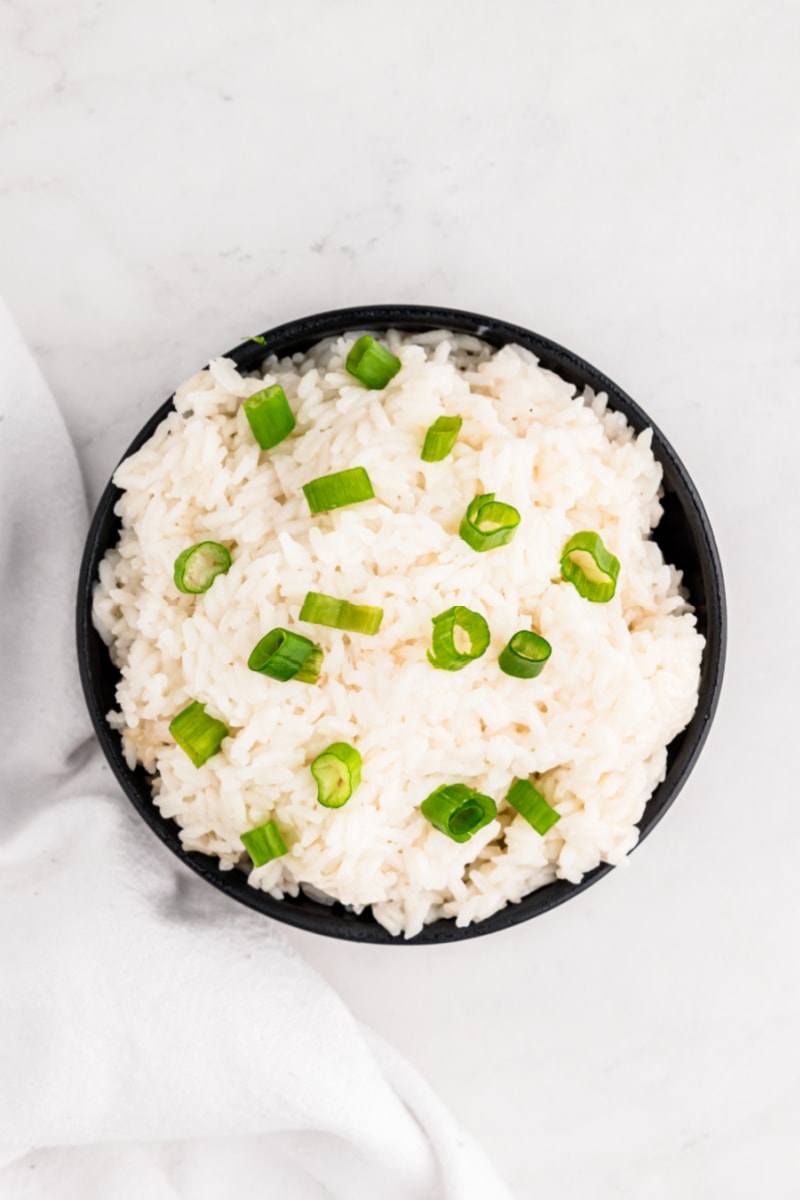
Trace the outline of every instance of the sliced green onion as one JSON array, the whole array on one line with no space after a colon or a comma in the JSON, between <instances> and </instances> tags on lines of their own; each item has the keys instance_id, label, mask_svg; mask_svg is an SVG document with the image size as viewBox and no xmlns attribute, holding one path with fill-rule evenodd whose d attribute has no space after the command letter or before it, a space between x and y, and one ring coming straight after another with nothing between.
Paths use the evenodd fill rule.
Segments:
<instances>
[{"instance_id":1,"label":"sliced green onion","mask_svg":"<svg viewBox=\"0 0 800 1200\"><path fill-rule=\"evenodd\" d=\"M208 590L216 577L228 571L232 561L229 551L222 545L213 541L205 541L191 546L179 554L174 563L173 577L176 586L182 593L199 594Z\"/></svg>"},{"instance_id":2,"label":"sliced green onion","mask_svg":"<svg viewBox=\"0 0 800 1200\"><path fill-rule=\"evenodd\" d=\"M171 720L169 730L176 743L187 755L194 765L198 768L220 751L222 741L229 736L229 730L223 722L212 717L206 713L204 704L194 701Z\"/></svg>"},{"instance_id":3,"label":"sliced green onion","mask_svg":"<svg viewBox=\"0 0 800 1200\"><path fill-rule=\"evenodd\" d=\"M332 744L312 761L310 769L316 783L318 792L317 799L320 804L329 808L339 808L345 804L361 781L362 757L354 747L345 742L337 742Z\"/></svg>"},{"instance_id":4,"label":"sliced green onion","mask_svg":"<svg viewBox=\"0 0 800 1200\"><path fill-rule=\"evenodd\" d=\"M250 669L280 681L295 679L301 682L315 683L318 677L323 655L321 648L306 637L280 628L275 628L257 643L250 655L247 665Z\"/></svg>"},{"instance_id":5,"label":"sliced green onion","mask_svg":"<svg viewBox=\"0 0 800 1200\"><path fill-rule=\"evenodd\" d=\"M511 541L520 522L520 512L511 505L495 500L495 493L490 493L474 498L468 507L459 529L460 537L473 549L480 553L505 544Z\"/></svg>"},{"instance_id":6,"label":"sliced green onion","mask_svg":"<svg viewBox=\"0 0 800 1200\"><path fill-rule=\"evenodd\" d=\"M601 536L594 531L581 531L569 539L562 552L561 567L562 578L573 584L582 597L593 602L607 602L614 596L620 568L620 561L605 548Z\"/></svg>"},{"instance_id":7,"label":"sliced green onion","mask_svg":"<svg viewBox=\"0 0 800 1200\"><path fill-rule=\"evenodd\" d=\"M529 630L522 630L514 634L499 656L498 663L501 670L508 675L520 678L534 678L540 674L551 654L551 645L543 637Z\"/></svg>"},{"instance_id":8,"label":"sliced green onion","mask_svg":"<svg viewBox=\"0 0 800 1200\"><path fill-rule=\"evenodd\" d=\"M519 813L532 827L536 832L543 835L560 820L560 814L548 804L543 795L526 779L516 779L512 785L506 797L506 802Z\"/></svg>"},{"instance_id":9,"label":"sliced green onion","mask_svg":"<svg viewBox=\"0 0 800 1200\"><path fill-rule=\"evenodd\" d=\"M316 514L374 498L374 491L367 471L362 467L356 467L313 479L302 487L312 514Z\"/></svg>"},{"instance_id":10,"label":"sliced green onion","mask_svg":"<svg viewBox=\"0 0 800 1200\"><path fill-rule=\"evenodd\" d=\"M402 365L399 359L369 335L364 335L356 341L347 356L346 369L369 389L383 389L400 370Z\"/></svg>"},{"instance_id":11,"label":"sliced green onion","mask_svg":"<svg viewBox=\"0 0 800 1200\"><path fill-rule=\"evenodd\" d=\"M452 417L440 416L427 430L421 455L422 462L437 462L446 458L452 451L463 423L462 418L458 416Z\"/></svg>"},{"instance_id":12,"label":"sliced green onion","mask_svg":"<svg viewBox=\"0 0 800 1200\"><path fill-rule=\"evenodd\" d=\"M463 606L454 606L433 619L432 646L427 655L429 661L434 668L454 671L462 669L471 662L483 655L490 643L490 632L485 617Z\"/></svg>"},{"instance_id":13,"label":"sliced green onion","mask_svg":"<svg viewBox=\"0 0 800 1200\"><path fill-rule=\"evenodd\" d=\"M286 854L288 851L275 822L271 819L263 825L242 834L240 840L244 845L255 867L259 867Z\"/></svg>"},{"instance_id":14,"label":"sliced green onion","mask_svg":"<svg viewBox=\"0 0 800 1200\"><path fill-rule=\"evenodd\" d=\"M442 785L429 795L420 807L420 811L433 826L456 842L463 843L496 817L497 809L493 800L489 797L476 792L464 784Z\"/></svg>"},{"instance_id":15,"label":"sliced green onion","mask_svg":"<svg viewBox=\"0 0 800 1200\"><path fill-rule=\"evenodd\" d=\"M276 384L257 392L244 401L243 408L253 433L260 447L265 450L273 448L286 438L295 429L296 421L282 387Z\"/></svg>"},{"instance_id":16,"label":"sliced green onion","mask_svg":"<svg viewBox=\"0 0 800 1200\"><path fill-rule=\"evenodd\" d=\"M353 604L351 602L315 592L308 592L299 614L299 620L323 625L347 631L373 635L377 633L383 617L383 609L379 607Z\"/></svg>"},{"instance_id":17,"label":"sliced green onion","mask_svg":"<svg viewBox=\"0 0 800 1200\"><path fill-rule=\"evenodd\" d=\"M262 335L243 335L243 341L251 341L260 345L266 345L266 338Z\"/></svg>"}]
</instances>

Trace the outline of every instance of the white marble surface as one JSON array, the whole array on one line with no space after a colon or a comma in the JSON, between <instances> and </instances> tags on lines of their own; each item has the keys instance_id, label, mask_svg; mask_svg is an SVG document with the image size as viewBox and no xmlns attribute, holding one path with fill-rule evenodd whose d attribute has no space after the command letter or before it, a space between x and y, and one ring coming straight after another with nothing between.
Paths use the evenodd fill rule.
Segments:
<instances>
[{"instance_id":1,"label":"white marble surface","mask_svg":"<svg viewBox=\"0 0 800 1200\"><path fill-rule=\"evenodd\" d=\"M447 949L358 948L291 933L292 940L366 1019L411 1057L491 1151L520 1198L552 1194L576 1200L744 1200L800 1196L796 1143L800 1103L797 863L800 833L796 754L798 639L797 501L800 118L797 65L800 7L792 0L612 1L474 0L369 4L360 0L192 0L6 0L0 12L0 286L67 415L94 499L133 433L180 378L247 334L296 315L348 303L387 300L446 303L516 319L576 349L629 389L665 429L693 473L717 529L729 586L731 643L726 687L712 738L678 805L630 864L581 898L524 928Z\"/></svg>"}]
</instances>

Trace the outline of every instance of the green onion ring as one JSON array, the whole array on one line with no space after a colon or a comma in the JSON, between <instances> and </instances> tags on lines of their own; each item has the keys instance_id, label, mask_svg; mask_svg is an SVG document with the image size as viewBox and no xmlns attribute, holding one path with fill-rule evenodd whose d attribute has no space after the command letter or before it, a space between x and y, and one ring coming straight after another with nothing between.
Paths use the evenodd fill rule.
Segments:
<instances>
[{"instance_id":1,"label":"green onion ring","mask_svg":"<svg viewBox=\"0 0 800 1200\"><path fill-rule=\"evenodd\" d=\"M362 467L356 467L314 479L303 485L303 490L311 512L314 515L374 498L374 491L367 471Z\"/></svg>"},{"instance_id":2,"label":"green onion ring","mask_svg":"<svg viewBox=\"0 0 800 1200\"><path fill-rule=\"evenodd\" d=\"M169 730L176 743L188 756L196 768L200 768L210 758L220 752L222 740L230 735L228 728L223 722L212 717L206 713L204 704L195 700L172 719L169 726Z\"/></svg>"},{"instance_id":3,"label":"green onion ring","mask_svg":"<svg viewBox=\"0 0 800 1200\"><path fill-rule=\"evenodd\" d=\"M271 449L284 440L295 429L296 421L282 387L276 384L260 390L244 401L243 408L252 431L261 449Z\"/></svg>"},{"instance_id":4,"label":"green onion ring","mask_svg":"<svg viewBox=\"0 0 800 1200\"><path fill-rule=\"evenodd\" d=\"M208 590L217 576L227 572L231 565L231 556L225 545L212 541L205 541L193 545L180 553L175 560L173 570L173 579L176 586L181 592L189 594L201 594Z\"/></svg>"},{"instance_id":5,"label":"green onion ring","mask_svg":"<svg viewBox=\"0 0 800 1200\"><path fill-rule=\"evenodd\" d=\"M346 369L369 389L383 389L400 370L402 365L399 359L369 335L364 335L355 342L348 354L346 361Z\"/></svg>"},{"instance_id":6,"label":"green onion ring","mask_svg":"<svg viewBox=\"0 0 800 1200\"><path fill-rule=\"evenodd\" d=\"M474 498L469 505L460 525L459 535L474 551L483 552L509 543L514 536L521 520L519 511L511 505L495 500L495 493L489 493Z\"/></svg>"},{"instance_id":7,"label":"green onion ring","mask_svg":"<svg viewBox=\"0 0 800 1200\"><path fill-rule=\"evenodd\" d=\"M542 794L526 779L515 779L506 797L506 802L519 813L531 825L534 830L542 836L560 820L560 814L547 802Z\"/></svg>"},{"instance_id":8,"label":"green onion ring","mask_svg":"<svg viewBox=\"0 0 800 1200\"><path fill-rule=\"evenodd\" d=\"M358 605L323 594L308 591L299 614L299 619L305 622L319 624L349 632L363 633L371 636L377 633L383 617L383 609L375 606Z\"/></svg>"},{"instance_id":9,"label":"green onion ring","mask_svg":"<svg viewBox=\"0 0 800 1200\"><path fill-rule=\"evenodd\" d=\"M430 463L444 460L451 452L456 442L463 423L461 416L440 416L427 430L421 455L421 460Z\"/></svg>"},{"instance_id":10,"label":"green onion ring","mask_svg":"<svg viewBox=\"0 0 800 1200\"><path fill-rule=\"evenodd\" d=\"M490 643L490 633L488 624L482 615L463 606L454 606L432 619L432 647L427 654L428 660L434 668L452 671L460 670L484 654ZM469 650L459 649L456 644L456 637L459 630L469 640Z\"/></svg>"},{"instance_id":11,"label":"green onion ring","mask_svg":"<svg viewBox=\"0 0 800 1200\"><path fill-rule=\"evenodd\" d=\"M565 545L561 556L561 574L564 579L573 584L582 597L592 602L607 602L614 596L620 568L620 561L607 550L599 533L591 531L581 531L573 536Z\"/></svg>"},{"instance_id":12,"label":"green onion ring","mask_svg":"<svg viewBox=\"0 0 800 1200\"><path fill-rule=\"evenodd\" d=\"M318 790L317 799L320 804L329 808L339 808L347 802L361 781L362 757L358 750L348 743L337 742L332 744L312 761L310 769Z\"/></svg>"},{"instance_id":13,"label":"green onion ring","mask_svg":"<svg viewBox=\"0 0 800 1200\"><path fill-rule=\"evenodd\" d=\"M295 679L301 682L315 683L318 679L323 653L320 647L304 636L276 627L257 643L248 660L248 668L282 682Z\"/></svg>"},{"instance_id":14,"label":"green onion ring","mask_svg":"<svg viewBox=\"0 0 800 1200\"><path fill-rule=\"evenodd\" d=\"M422 802L419 810L435 828L458 843L466 842L480 829L496 818L498 809L491 798L475 791L464 784L441 785Z\"/></svg>"},{"instance_id":15,"label":"green onion ring","mask_svg":"<svg viewBox=\"0 0 800 1200\"><path fill-rule=\"evenodd\" d=\"M246 848L255 868L259 867L274 859L285 855L288 851L275 822L272 819L262 825L241 835L240 839Z\"/></svg>"},{"instance_id":16,"label":"green onion ring","mask_svg":"<svg viewBox=\"0 0 800 1200\"><path fill-rule=\"evenodd\" d=\"M544 638L530 630L521 630L514 634L499 656L498 665L503 672L510 676L527 679L537 677L543 669L551 654L551 645Z\"/></svg>"}]
</instances>

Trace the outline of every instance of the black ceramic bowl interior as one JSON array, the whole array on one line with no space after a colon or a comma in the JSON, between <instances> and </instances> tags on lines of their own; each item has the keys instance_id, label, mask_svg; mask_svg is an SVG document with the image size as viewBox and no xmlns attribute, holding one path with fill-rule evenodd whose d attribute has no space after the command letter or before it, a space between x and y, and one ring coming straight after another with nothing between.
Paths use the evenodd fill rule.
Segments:
<instances>
[{"instance_id":1,"label":"black ceramic bowl interior","mask_svg":"<svg viewBox=\"0 0 800 1200\"><path fill-rule=\"evenodd\" d=\"M705 644L697 709L689 725L669 746L667 776L653 793L640 824L640 841L647 837L675 799L698 758L716 708L723 672L726 628L724 586L718 554L707 515L689 475L667 440L633 401L602 373L569 351L535 333L492 318L446 308L397 305L381 305L337 310L300 319L264 332L265 347L250 340L227 353L241 369L255 370L268 352L282 356L304 351L323 338L353 330L383 331L393 328L411 332L442 328L479 336L496 347L515 342L533 352L545 366L582 390L587 387L607 393L611 407L622 412L636 431L653 428L653 451L663 468L663 517L654 535L667 560L681 569ZM279 900L249 886L244 872L221 870L215 859L182 848L177 824L162 816L152 799L149 778L141 767L130 771L122 755L120 735L109 727L104 716L114 705L118 673L91 622L91 598L100 560L118 539L120 522L113 509L121 493L110 481L103 494L90 526L80 573L77 610L79 664L85 696L100 744L125 794L147 824L181 861L225 894L270 917L318 934L362 942L404 944L442 943L491 933L537 916L584 891L613 868L603 864L586 875L578 886L559 880L536 891L481 922L459 929L451 919L437 919L411 940L391 936L367 911L357 916L340 905L325 906L304 896ZM137 435L124 457L138 450L172 408L172 399L165 402Z\"/></svg>"}]
</instances>

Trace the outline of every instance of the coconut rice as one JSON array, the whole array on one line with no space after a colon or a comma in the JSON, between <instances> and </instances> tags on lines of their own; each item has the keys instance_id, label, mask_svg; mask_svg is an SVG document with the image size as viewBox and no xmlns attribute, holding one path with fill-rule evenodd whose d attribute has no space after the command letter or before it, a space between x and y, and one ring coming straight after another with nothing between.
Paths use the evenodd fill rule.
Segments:
<instances>
[{"instance_id":1,"label":"coconut rice","mask_svg":"<svg viewBox=\"0 0 800 1200\"><path fill-rule=\"evenodd\" d=\"M601 862L620 864L638 839L637 823L666 768L666 747L694 714L703 642L676 572L649 535L659 519L661 474L647 430L637 436L602 395L580 394L517 345L495 350L475 338L438 331L422 335L381 336L403 367L384 391L368 391L344 369L356 332L242 376L229 359L218 359L178 389L174 408L145 445L117 468L122 535L101 563L93 619L122 675L110 722L121 734L126 760L151 772L155 804L180 825L183 847L219 858L222 868L249 870L249 883L278 897L303 890L360 911L368 906L387 931L409 937L440 916L467 926L559 877L575 883ZM276 625L303 632L326 652L318 684L278 683L246 667L253 646ZM462 671L433 670L426 658L434 615L461 604L484 615L493 635L489 651ZM592 604L558 576L562 547L578 530L596 530L622 565L615 597ZM440 784L457 781L496 799L499 816L464 843L453 842L422 817L418 806ZM457 536L460 520L473 496L489 492L518 509L523 519L510 545L477 554ZM309 763L335 740L353 743L363 756L363 781L343 809L319 805ZM310 590L384 608L383 624L374 638L298 623L299 608ZM197 770L169 734L170 719L195 699L232 731L219 752ZM294 433L270 452L258 449L241 402L272 382L281 384L298 421ZM204 595L183 595L172 582L173 563L184 547L209 538L230 546L234 564ZM308 480L357 465L368 469L376 499L312 517L301 488ZM552 657L536 680L515 679L498 670L497 656L517 629L534 628L552 644ZM515 777L531 777L561 818L543 837L502 801ZM272 818L278 823L289 853L255 870L239 836ZM460 437L447 460L429 464L419 458L425 431L441 414L463 417Z\"/></svg>"}]
</instances>

